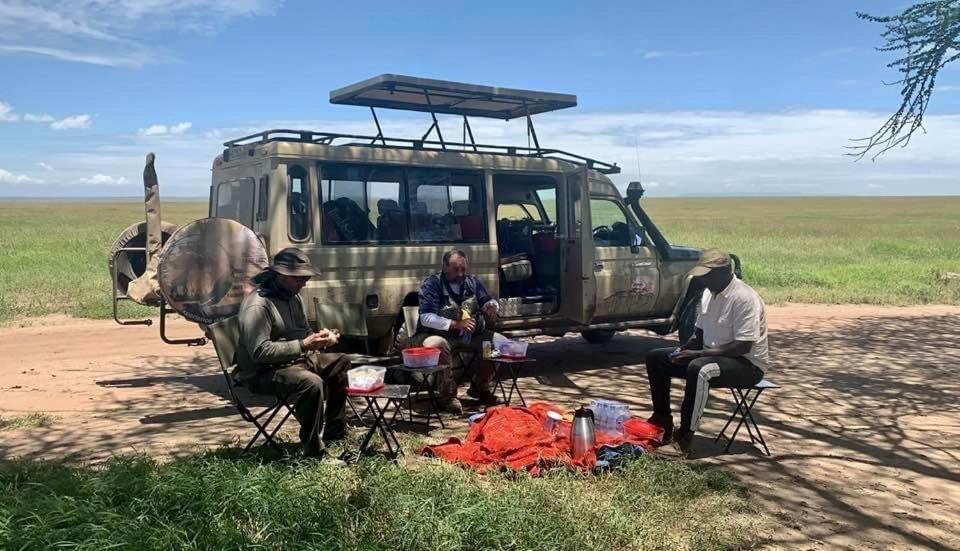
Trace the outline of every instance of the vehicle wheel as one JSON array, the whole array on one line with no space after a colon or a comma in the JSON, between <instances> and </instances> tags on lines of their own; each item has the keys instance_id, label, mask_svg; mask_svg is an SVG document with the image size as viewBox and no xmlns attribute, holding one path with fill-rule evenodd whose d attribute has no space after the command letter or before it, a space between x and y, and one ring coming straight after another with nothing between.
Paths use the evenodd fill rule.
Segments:
<instances>
[{"instance_id":1,"label":"vehicle wheel","mask_svg":"<svg viewBox=\"0 0 960 551\"><path fill-rule=\"evenodd\" d=\"M681 314L678 326L678 336L681 344L686 343L693 335L695 331L696 314L697 308L700 303L701 292L689 300L685 306Z\"/></svg>"},{"instance_id":2,"label":"vehicle wheel","mask_svg":"<svg viewBox=\"0 0 960 551\"><path fill-rule=\"evenodd\" d=\"M581 332L581 336L587 341L593 344L599 344L606 343L612 340L612 339L617 332L612 330L586 330Z\"/></svg>"}]
</instances>

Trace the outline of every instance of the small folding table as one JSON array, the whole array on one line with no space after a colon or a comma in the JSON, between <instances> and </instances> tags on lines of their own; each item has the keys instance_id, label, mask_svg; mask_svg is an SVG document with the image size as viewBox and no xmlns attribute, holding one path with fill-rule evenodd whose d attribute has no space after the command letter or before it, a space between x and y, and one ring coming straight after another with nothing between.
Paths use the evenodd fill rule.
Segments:
<instances>
[{"instance_id":1,"label":"small folding table","mask_svg":"<svg viewBox=\"0 0 960 551\"><path fill-rule=\"evenodd\" d=\"M353 390L348 390L349 397L361 397L367 402L367 409L373 412L374 416L358 450L361 455L367 451L375 434L379 433L387 446L388 456L394 458L399 455L403 455L403 451L394 431L393 426L404 402L409 399L410 391L410 385L386 385L382 388L369 392L365 392ZM388 419L386 413L389 409L393 406L393 413Z\"/></svg>"},{"instance_id":2,"label":"small folding table","mask_svg":"<svg viewBox=\"0 0 960 551\"><path fill-rule=\"evenodd\" d=\"M515 391L521 403L526 408L526 402L518 386L517 381L524 364L536 361L530 357L519 358L500 356L496 356L489 359L494 363L495 371L495 384L494 389L499 388L503 396L505 405L511 405L512 397ZM510 385L509 394L504 386L504 367L508 370L507 376L509 377Z\"/></svg>"}]
</instances>

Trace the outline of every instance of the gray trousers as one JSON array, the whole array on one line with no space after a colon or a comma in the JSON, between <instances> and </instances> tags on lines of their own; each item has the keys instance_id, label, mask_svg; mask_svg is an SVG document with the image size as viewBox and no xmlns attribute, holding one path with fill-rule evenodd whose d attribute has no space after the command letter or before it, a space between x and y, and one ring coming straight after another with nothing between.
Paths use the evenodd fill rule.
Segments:
<instances>
[{"instance_id":1,"label":"gray trousers","mask_svg":"<svg viewBox=\"0 0 960 551\"><path fill-rule=\"evenodd\" d=\"M451 364L451 369L436 372L436 388L439 400L447 400L457 397L457 380L454 371L461 372L464 378L469 376L472 388L482 394L491 393L495 371L493 363L480 357L483 341L492 341L493 331L485 331L474 335L467 344L461 338L451 339L442 336L425 333L418 333L411 341L411 346L420 346L430 348L437 348L441 349L440 364ZM462 372L459 355L460 351L478 354L472 365L473 369L471 373Z\"/></svg>"},{"instance_id":2,"label":"gray trousers","mask_svg":"<svg viewBox=\"0 0 960 551\"><path fill-rule=\"evenodd\" d=\"M319 455L323 449L323 438L340 436L346 429L347 371L350 367L350 360L342 354L310 352L303 360L260 372L250 388L254 393L270 393L285 397L288 403L293 405L294 413L300 424L299 436L306 455Z\"/></svg>"}]
</instances>

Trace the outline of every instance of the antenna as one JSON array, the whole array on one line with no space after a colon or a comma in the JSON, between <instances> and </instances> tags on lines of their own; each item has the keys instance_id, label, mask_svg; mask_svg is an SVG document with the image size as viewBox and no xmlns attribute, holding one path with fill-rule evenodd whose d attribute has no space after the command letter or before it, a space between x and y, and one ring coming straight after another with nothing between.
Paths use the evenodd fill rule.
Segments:
<instances>
[{"instance_id":1,"label":"antenna","mask_svg":"<svg viewBox=\"0 0 960 551\"><path fill-rule=\"evenodd\" d=\"M637 165L638 171L638 175L637 177L638 181L641 181L641 168L639 148L639 141L638 136L635 136L635 148Z\"/></svg>"}]
</instances>

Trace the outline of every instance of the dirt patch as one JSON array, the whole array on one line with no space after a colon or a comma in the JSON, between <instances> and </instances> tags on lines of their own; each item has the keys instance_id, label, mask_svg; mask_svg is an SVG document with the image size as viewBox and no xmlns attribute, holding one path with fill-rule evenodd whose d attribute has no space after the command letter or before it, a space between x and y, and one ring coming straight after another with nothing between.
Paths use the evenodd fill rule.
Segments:
<instances>
[{"instance_id":1,"label":"dirt patch","mask_svg":"<svg viewBox=\"0 0 960 551\"><path fill-rule=\"evenodd\" d=\"M765 394L755 409L773 456L761 456L744 437L727 454L711 441L733 407L722 391L714 391L703 432L696 443L699 460L727 466L750 488L750 496L780 525L767 536L770 548L811 549L960 548L960 427L960 383L955 374L960 361L960 308L936 306L900 308L788 305L769 309L773 361L768 377L783 387ZM7 430L0 444L1 456L100 460L119 453L177 454L248 438L251 429L232 411L212 346L193 348L164 345L156 327L119 327L111 322L64 319L29 326L0 328L2 417L41 411L59 418L52 426ZM641 332L629 332L604 345L589 345L578 337L538 338L531 348L537 367L521 379L520 387L528 401L540 399L571 405L599 396L628 401L636 414L648 413L647 383L641 360L647 350L671 343ZM448 418L448 430L429 433L432 442L464 432L465 422ZM181 336L196 336L195 326L177 322L170 331Z\"/></svg>"}]
</instances>

